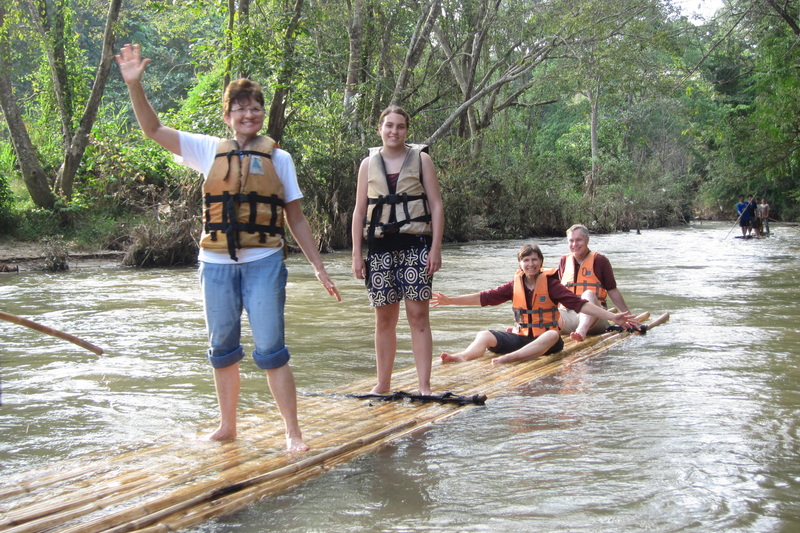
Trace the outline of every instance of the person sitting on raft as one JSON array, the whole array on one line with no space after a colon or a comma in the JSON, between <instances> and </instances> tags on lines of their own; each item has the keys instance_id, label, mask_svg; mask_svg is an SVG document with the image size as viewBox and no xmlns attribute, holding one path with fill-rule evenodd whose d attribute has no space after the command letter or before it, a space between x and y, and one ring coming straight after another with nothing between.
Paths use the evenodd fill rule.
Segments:
<instances>
[{"instance_id":1,"label":"person sitting on raft","mask_svg":"<svg viewBox=\"0 0 800 533\"><path fill-rule=\"evenodd\" d=\"M455 297L450 297L435 291L430 304L435 307L443 305L498 305L512 300L516 327L511 331L484 330L478 333L472 343L464 350L455 354L441 353L443 363L466 361L480 357L488 350L502 356L492 359L493 365L527 360L560 351L564 344L559 332L560 317L558 303L567 308L611 321L620 326L626 328L636 323L634 316L627 312L615 314L577 296L561 283L556 269L543 269L543 254L538 246L529 244L521 247L517 255L520 267L513 280L494 289Z\"/></svg>"},{"instance_id":2,"label":"person sitting on raft","mask_svg":"<svg viewBox=\"0 0 800 533\"><path fill-rule=\"evenodd\" d=\"M629 308L617 286L611 263L604 255L591 251L588 246L589 240L589 230L584 225L575 224L566 231L570 253L561 257L558 269L558 274L562 284L579 297L605 309L607 299L611 300L619 312L628 312ZM589 335L602 334L609 326L607 321L587 313L579 313L562 306L561 313L562 322L561 333L569 336L577 342L581 342ZM641 330L638 322L632 321L632 329Z\"/></svg>"}]
</instances>

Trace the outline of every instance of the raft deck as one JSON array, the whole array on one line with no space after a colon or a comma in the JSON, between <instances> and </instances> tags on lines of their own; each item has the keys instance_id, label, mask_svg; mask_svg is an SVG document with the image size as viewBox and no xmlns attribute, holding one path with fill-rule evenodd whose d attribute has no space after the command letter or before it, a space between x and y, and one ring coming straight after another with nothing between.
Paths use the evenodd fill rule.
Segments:
<instances>
[{"instance_id":1,"label":"raft deck","mask_svg":"<svg viewBox=\"0 0 800 533\"><path fill-rule=\"evenodd\" d=\"M299 484L338 465L475 406L433 402L364 400L346 396L370 390L375 380L370 378L315 394L298 396L298 410L306 441L312 450L297 455L286 454L283 424L276 412L257 408L240 415L238 440L226 443L189 439L163 444L140 444L58 463L7 478L0 483L0 531L17 533L57 531L63 533L119 532L135 531L152 533L182 530L219 515L232 513L257 500ZM611 332L576 343L567 337L563 351L528 362L493 367L489 355L467 363L433 364L432 386L435 391L462 392L466 387L491 399L508 394L514 388L604 352L632 335L626 332ZM417 384L414 367L393 374L393 382L399 390L414 390ZM649 329L668 321L667 313L647 324ZM649 313L636 318L645 323Z\"/></svg>"}]
</instances>

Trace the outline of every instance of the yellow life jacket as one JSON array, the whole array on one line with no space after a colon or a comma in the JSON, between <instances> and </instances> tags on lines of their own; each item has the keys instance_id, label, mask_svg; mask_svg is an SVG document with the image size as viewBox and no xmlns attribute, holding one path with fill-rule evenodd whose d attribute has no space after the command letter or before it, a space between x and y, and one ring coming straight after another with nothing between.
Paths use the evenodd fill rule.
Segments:
<instances>
[{"instance_id":1,"label":"yellow life jacket","mask_svg":"<svg viewBox=\"0 0 800 533\"><path fill-rule=\"evenodd\" d=\"M566 258L565 263L564 272L561 280L563 285L579 296L587 289L594 291L601 305L606 308L606 302L607 292L594 273L594 266L595 252L590 252L579 267L578 275L575 277L575 262L573 254L569 254Z\"/></svg>"},{"instance_id":2,"label":"yellow life jacket","mask_svg":"<svg viewBox=\"0 0 800 533\"><path fill-rule=\"evenodd\" d=\"M284 231L284 194L283 185L275 170L271 158L275 142L267 136L257 136L245 150L241 150L235 140L226 140L219 143L215 160L202 188L204 197L203 214L203 233L199 245L205 249L218 250L227 249L232 259L237 260L236 250L241 248L260 247L281 247Z\"/></svg>"},{"instance_id":3,"label":"yellow life jacket","mask_svg":"<svg viewBox=\"0 0 800 533\"><path fill-rule=\"evenodd\" d=\"M418 144L409 144L407 153L399 174L395 193L390 193L388 181L382 158L380 154L381 147L370 148L368 164L368 200L367 211L364 223L364 236L368 241L392 233L402 233L418 235L432 235L431 215L422 181L421 159L420 154L427 151L427 146Z\"/></svg>"},{"instance_id":4,"label":"yellow life jacket","mask_svg":"<svg viewBox=\"0 0 800 533\"><path fill-rule=\"evenodd\" d=\"M517 271L514 281L512 305L516 324L515 332L524 336L538 336L551 329L560 330L560 314L557 306L550 297L548 289L547 277L555 273L557 269L541 269L534 288L530 307L525 296L525 288L524 283L525 273L521 270Z\"/></svg>"}]
</instances>

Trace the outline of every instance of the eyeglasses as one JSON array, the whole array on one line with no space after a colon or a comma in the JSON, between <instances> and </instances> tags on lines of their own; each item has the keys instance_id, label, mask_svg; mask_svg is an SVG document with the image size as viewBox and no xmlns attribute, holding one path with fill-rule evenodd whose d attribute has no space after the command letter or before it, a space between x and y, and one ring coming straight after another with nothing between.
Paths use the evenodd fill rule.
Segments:
<instances>
[{"instance_id":1,"label":"eyeglasses","mask_svg":"<svg viewBox=\"0 0 800 533\"><path fill-rule=\"evenodd\" d=\"M232 114L236 113L242 115L246 115L249 113L253 115L260 115L264 113L264 109L259 106L256 107L231 109L230 113Z\"/></svg>"}]
</instances>

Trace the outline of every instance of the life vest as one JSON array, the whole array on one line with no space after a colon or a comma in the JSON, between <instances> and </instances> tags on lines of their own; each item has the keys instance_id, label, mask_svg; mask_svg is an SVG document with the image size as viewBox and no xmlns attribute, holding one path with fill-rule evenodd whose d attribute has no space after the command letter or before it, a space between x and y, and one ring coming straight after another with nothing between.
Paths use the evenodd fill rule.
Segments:
<instances>
[{"instance_id":1,"label":"life vest","mask_svg":"<svg viewBox=\"0 0 800 533\"><path fill-rule=\"evenodd\" d=\"M380 152L381 147L370 148L368 164L368 202L366 216L364 222L364 236L368 241L392 233L402 233L418 235L432 235L431 214L423 185L420 154L428 150L427 146L418 144L409 144L407 153L398 176L395 193L390 192L387 176Z\"/></svg>"},{"instance_id":2,"label":"life vest","mask_svg":"<svg viewBox=\"0 0 800 533\"><path fill-rule=\"evenodd\" d=\"M275 141L265 136L258 136L252 141L247 150L241 150L235 140L224 140L219 143L214 162L202 188L204 197L203 212L203 233L199 245L205 249L218 250L227 249L232 259L237 260L236 250L241 248L260 247L281 247L284 233L284 194L283 185L274 168L271 159Z\"/></svg>"},{"instance_id":3,"label":"life vest","mask_svg":"<svg viewBox=\"0 0 800 533\"><path fill-rule=\"evenodd\" d=\"M525 288L524 283L525 275L522 270L518 270L514 280L512 304L516 325L515 332L521 335L537 337L547 331L553 329L560 330L560 315L558 308L549 295L547 277L555 273L557 269L541 269L534 288L530 307L525 296Z\"/></svg>"},{"instance_id":4,"label":"life vest","mask_svg":"<svg viewBox=\"0 0 800 533\"><path fill-rule=\"evenodd\" d=\"M566 257L564 271L561 280L564 285L574 293L579 296L587 289L594 291L602 307L606 308L606 302L607 292L598 279L595 274L594 267L594 261L596 252L590 252L579 267L577 278L574 271L575 265L574 255L570 254Z\"/></svg>"}]
</instances>

